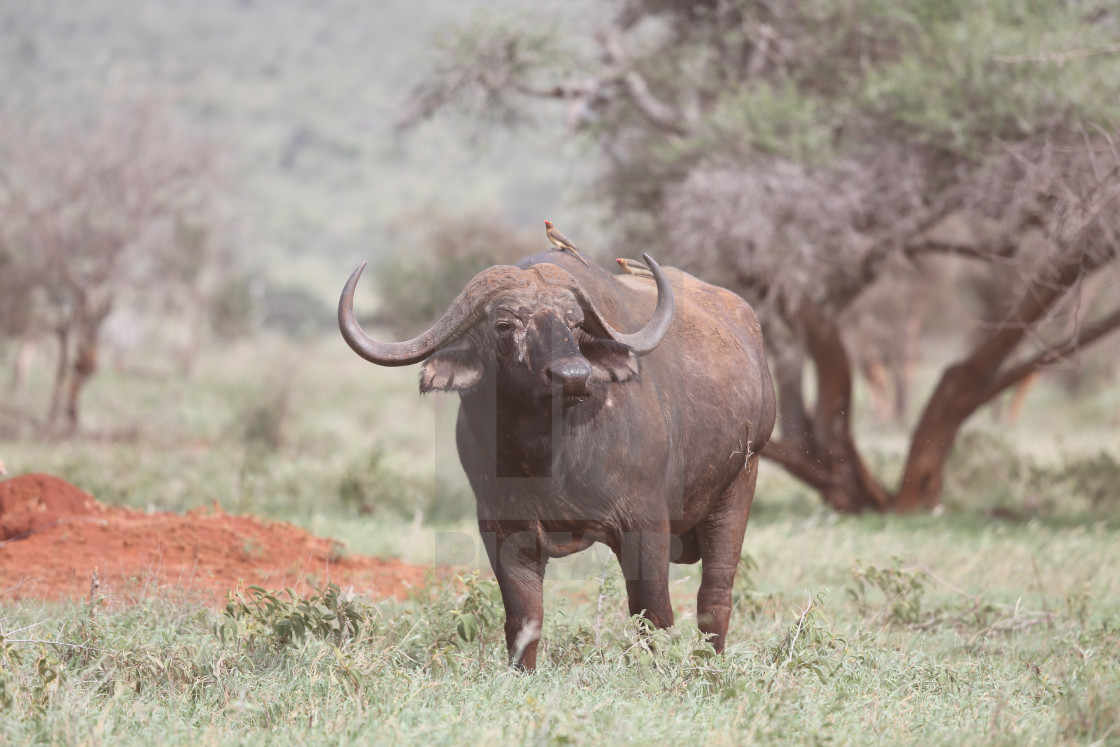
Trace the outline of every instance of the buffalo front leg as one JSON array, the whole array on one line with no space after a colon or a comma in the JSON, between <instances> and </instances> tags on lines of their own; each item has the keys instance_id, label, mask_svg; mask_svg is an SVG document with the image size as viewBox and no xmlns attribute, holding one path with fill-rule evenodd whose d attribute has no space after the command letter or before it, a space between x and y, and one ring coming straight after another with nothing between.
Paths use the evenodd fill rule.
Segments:
<instances>
[{"instance_id":1,"label":"buffalo front leg","mask_svg":"<svg viewBox=\"0 0 1120 747\"><path fill-rule=\"evenodd\" d=\"M667 525L653 530L627 532L622 535L620 546L616 549L625 581L630 615L642 614L655 628L668 628L675 622L668 587L671 544L672 536Z\"/></svg>"},{"instance_id":2,"label":"buffalo front leg","mask_svg":"<svg viewBox=\"0 0 1120 747\"><path fill-rule=\"evenodd\" d=\"M738 567L749 513L754 495L759 456L755 455L748 460L743 469L724 494L712 513L697 526L702 566L702 577L697 599L697 620L699 629L710 636L710 640L717 652L723 653L730 618L734 578Z\"/></svg>"},{"instance_id":3,"label":"buffalo front leg","mask_svg":"<svg viewBox=\"0 0 1120 747\"><path fill-rule=\"evenodd\" d=\"M514 530L480 521L480 527L491 565L499 585L506 614L505 633L510 665L517 669L531 671L535 670L537 650L543 624L543 582L546 560L543 556L537 534L529 530Z\"/></svg>"}]
</instances>

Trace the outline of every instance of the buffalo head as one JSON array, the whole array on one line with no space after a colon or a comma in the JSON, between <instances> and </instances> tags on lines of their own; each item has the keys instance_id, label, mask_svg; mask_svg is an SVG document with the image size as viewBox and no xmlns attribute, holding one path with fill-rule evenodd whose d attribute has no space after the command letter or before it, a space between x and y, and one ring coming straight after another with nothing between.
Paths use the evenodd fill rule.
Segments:
<instances>
[{"instance_id":1,"label":"buffalo head","mask_svg":"<svg viewBox=\"0 0 1120 747\"><path fill-rule=\"evenodd\" d=\"M654 275L659 299L651 318L642 329L629 335L616 330L606 321L582 286L562 267L545 263L522 269L512 266L494 266L474 276L436 325L412 340L388 344L373 339L361 329L353 313L354 290L365 265L358 266L346 284L339 302L339 323L344 339L357 354L378 365L401 366L425 360L419 385L422 392L439 390L466 393L476 389L484 381L494 381L504 396L530 403L560 396L565 406L577 405L589 395L592 382L626 382L637 376L636 358L654 350L670 328L674 313L674 296L667 277L654 260L644 255Z\"/></svg>"}]
</instances>

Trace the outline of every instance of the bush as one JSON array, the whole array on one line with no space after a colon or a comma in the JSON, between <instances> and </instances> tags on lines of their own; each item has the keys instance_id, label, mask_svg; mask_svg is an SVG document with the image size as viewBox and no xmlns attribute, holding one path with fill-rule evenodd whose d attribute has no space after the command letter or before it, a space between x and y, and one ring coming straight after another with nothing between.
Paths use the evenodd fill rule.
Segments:
<instances>
[{"instance_id":1,"label":"bush","mask_svg":"<svg viewBox=\"0 0 1120 747\"><path fill-rule=\"evenodd\" d=\"M946 473L946 503L961 510L985 512L998 518L1025 519L1035 517L1046 520L1069 521L1120 520L1120 499L1116 487L1120 482L1120 459L1103 450L1094 456L1064 455L1057 465L1040 464L1018 454L1010 444L999 436L976 431L963 434L955 448Z\"/></svg>"},{"instance_id":2,"label":"bush","mask_svg":"<svg viewBox=\"0 0 1120 747\"><path fill-rule=\"evenodd\" d=\"M263 323L266 328L276 329L295 340L309 340L325 332L334 330L336 325L334 309L312 292L300 286L287 285L268 288L264 295Z\"/></svg>"},{"instance_id":3,"label":"bush","mask_svg":"<svg viewBox=\"0 0 1120 747\"><path fill-rule=\"evenodd\" d=\"M1093 520L1120 518L1120 496L1117 491L1120 484L1120 460L1103 450L1093 457L1067 457L1060 466L1052 468L1031 465L1026 483L1028 493L1038 505L1049 512L1060 513L1085 514Z\"/></svg>"},{"instance_id":4,"label":"bush","mask_svg":"<svg viewBox=\"0 0 1120 747\"><path fill-rule=\"evenodd\" d=\"M310 597L300 597L290 588L280 591L268 590L256 585L250 586L244 591L229 591L227 604L220 622L215 625L215 632L223 643L235 642L240 646L243 639L251 646L257 640L267 640L277 648L301 645L310 638L329 641L340 648L346 639L354 637L360 633L371 613L366 606L355 602L344 595L336 584L330 582L324 589L316 588Z\"/></svg>"},{"instance_id":5,"label":"bush","mask_svg":"<svg viewBox=\"0 0 1120 747\"><path fill-rule=\"evenodd\" d=\"M424 478L401 474L385 464L385 451L378 447L365 456L352 462L338 484L338 494L341 501L350 510L363 514L385 512L405 518L420 514L429 521L457 521L474 515L474 500L468 491L457 489L440 478Z\"/></svg>"},{"instance_id":6,"label":"bush","mask_svg":"<svg viewBox=\"0 0 1120 747\"><path fill-rule=\"evenodd\" d=\"M213 331L222 340L233 340L250 335L256 326L262 285L259 280L245 274L239 274L228 278L209 298L209 317Z\"/></svg>"},{"instance_id":7,"label":"bush","mask_svg":"<svg viewBox=\"0 0 1120 747\"><path fill-rule=\"evenodd\" d=\"M1026 464L1009 442L997 435L981 431L970 431L962 434L957 440L946 469L945 492L946 503L955 504L964 510L990 510L998 507L1017 506L1023 502L1023 481L1028 472Z\"/></svg>"}]
</instances>

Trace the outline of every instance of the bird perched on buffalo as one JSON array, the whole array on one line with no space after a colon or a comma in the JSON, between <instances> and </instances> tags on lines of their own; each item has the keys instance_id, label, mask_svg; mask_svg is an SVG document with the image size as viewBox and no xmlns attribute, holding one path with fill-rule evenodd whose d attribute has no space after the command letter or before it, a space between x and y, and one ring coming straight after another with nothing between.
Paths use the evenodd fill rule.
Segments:
<instances>
[{"instance_id":1,"label":"bird perched on buffalo","mask_svg":"<svg viewBox=\"0 0 1120 747\"><path fill-rule=\"evenodd\" d=\"M590 265L589 261L583 257L578 248L574 243L557 230L552 222L545 220L546 235L549 241L561 251L569 251L585 265Z\"/></svg>"},{"instance_id":2,"label":"bird perched on buffalo","mask_svg":"<svg viewBox=\"0 0 1120 747\"><path fill-rule=\"evenodd\" d=\"M646 265L639 261L625 258L616 258L616 261L624 273L641 277L654 278L652 271Z\"/></svg>"}]
</instances>

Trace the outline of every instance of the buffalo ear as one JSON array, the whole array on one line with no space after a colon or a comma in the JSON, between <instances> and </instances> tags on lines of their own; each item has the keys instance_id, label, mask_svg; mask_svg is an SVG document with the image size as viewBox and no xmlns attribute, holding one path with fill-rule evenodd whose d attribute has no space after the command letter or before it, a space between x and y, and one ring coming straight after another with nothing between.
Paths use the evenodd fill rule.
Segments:
<instances>
[{"instance_id":1,"label":"buffalo ear","mask_svg":"<svg viewBox=\"0 0 1120 747\"><path fill-rule=\"evenodd\" d=\"M625 382L640 379L638 358L628 346L608 339L599 339L580 343L580 351L593 367L592 380L602 382Z\"/></svg>"},{"instance_id":2,"label":"buffalo ear","mask_svg":"<svg viewBox=\"0 0 1120 747\"><path fill-rule=\"evenodd\" d=\"M439 350L427 359L422 365L420 380L420 393L427 393L433 391L466 391L474 388L481 382L483 375L483 366L473 351L465 347L452 347Z\"/></svg>"}]
</instances>

